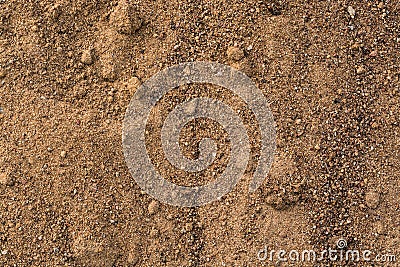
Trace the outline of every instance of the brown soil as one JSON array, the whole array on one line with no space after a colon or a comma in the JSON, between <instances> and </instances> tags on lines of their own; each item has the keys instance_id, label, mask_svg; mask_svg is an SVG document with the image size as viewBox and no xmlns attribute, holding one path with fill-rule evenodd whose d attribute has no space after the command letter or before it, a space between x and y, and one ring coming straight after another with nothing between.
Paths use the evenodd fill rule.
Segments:
<instances>
[{"instance_id":1,"label":"brown soil","mask_svg":"<svg viewBox=\"0 0 400 267\"><path fill-rule=\"evenodd\" d=\"M0 0L0 266L273 266L274 262L259 262L257 252L266 246L272 249L298 250L332 248L339 238L347 239L349 249L369 249L377 253L390 253L400 257L400 84L400 4L396 1L320 1L280 0L216 1L104 0L44 1ZM213 61L228 64L247 73L269 100L277 125L277 149L275 162L264 185L253 194L246 193L257 152L257 133L252 141L252 159L245 177L232 192L219 201L197 208L178 208L159 203L140 189L128 172L122 152L121 135L125 110L138 85L159 71L174 64L197 60ZM202 184L215 178L226 163L226 133L211 121L199 121L187 126L182 135L183 149L188 157L196 157L198 140L208 136L220 138L218 161L200 177L170 176L175 182L187 185ZM179 101L199 95L214 95L216 87L192 85L166 97L156 106L152 119L154 131L149 137L152 160L160 163L159 171L171 174L170 167L158 152L159 146L158 133L164 117L171 107L168 97ZM249 130L253 128L251 113L243 112ZM224 96L232 97L231 104L239 107L242 103L225 91ZM329 267L339 263L325 262ZM362 266L381 266L369 263ZM341 263L351 267L355 263Z\"/></svg>"}]
</instances>

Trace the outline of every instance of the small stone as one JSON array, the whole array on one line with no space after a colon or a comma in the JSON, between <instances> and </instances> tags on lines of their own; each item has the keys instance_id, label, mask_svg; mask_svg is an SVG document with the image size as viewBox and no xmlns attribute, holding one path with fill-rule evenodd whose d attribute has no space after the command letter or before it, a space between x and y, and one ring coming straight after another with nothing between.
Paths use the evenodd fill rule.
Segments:
<instances>
[{"instance_id":1,"label":"small stone","mask_svg":"<svg viewBox=\"0 0 400 267\"><path fill-rule=\"evenodd\" d=\"M317 150L320 150L320 145L318 144L316 144L314 148Z\"/></svg>"},{"instance_id":2,"label":"small stone","mask_svg":"<svg viewBox=\"0 0 400 267\"><path fill-rule=\"evenodd\" d=\"M115 70L114 66L110 65L105 65L107 66L104 66L101 73L103 78L106 80L111 81L113 81L117 79L117 72Z\"/></svg>"},{"instance_id":3,"label":"small stone","mask_svg":"<svg viewBox=\"0 0 400 267\"><path fill-rule=\"evenodd\" d=\"M14 184L14 180L10 175L10 174L6 172L2 172L1 174L0 172L0 184L8 186L13 186Z\"/></svg>"},{"instance_id":4,"label":"small stone","mask_svg":"<svg viewBox=\"0 0 400 267\"><path fill-rule=\"evenodd\" d=\"M149 235L151 238L155 238L159 235L159 231L155 228L152 228L150 231Z\"/></svg>"},{"instance_id":5,"label":"small stone","mask_svg":"<svg viewBox=\"0 0 400 267\"><path fill-rule=\"evenodd\" d=\"M66 151L65 152L64 150L60 152L60 156L63 158L65 158L67 154Z\"/></svg>"},{"instance_id":6,"label":"small stone","mask_svg":"<svg viewBox=\"0 0 400 267\"><path fill-rule=\"evenodd\" d=\"M184 109L185 113L188 114L193 114L195 113L198 106L198 101L194 100L195 101L188 102L185 108Z\"/></svg>"},{"instance_id":7,"label":"small stone","mask_svg":"<svg viewBox=\"0 0 400 267\"><path fill-rule=\"evenodd\" d=\"M141 85L141 80L140 82L139 78L134 76L135 77L130 78L126 84L126 86L128 90L132 95L136 92L137 88Z\"/></svg>"},{"instance_id":8,"label":"small stone","mask_svg":"<svg viewBox=\"0 0 400 267\"><path fill-rule=\"evenodd\" d=\"M4 78L7 74L6 70L0 68L0 79Z\"/></svg>"},{"instance_id":9,"label":"small stone","mask_svg":"<svg viewBox=\"0 0 400 267\"><path fill-rule=\"evenodd\" d=\"M128 35L132 34L138 30L142 26L142 21L139 16L137 12L133 7L127 0L120 0L115 10L110 16L110 23L115 29L118 33Z\"/></svg>"},{"instance_id":10,"label":"small stone","mask_svg":"<svg viewBox=\"0 0 400 267\"><path fill-rule=\"evenodd\" d=\"M131 266L136 266L138 263L140 259L139 253L136 249L132 249L129 253L127 259L127 263Z\"/></svg>"},{"instance_id":11,"label":"small stone","mask_svg":"<svg viewBox=\"0 0 400 267\"><path fill-rule=\"evenodd\" d=\"M376 50L372 51L369 55L371 57L376 57L378 54Z\"/></svg>"},{"instance_id":12,"label":"small stone","mask_svg":"<svg viewBox=\"0 0 400 267\"><path fill-rule=\"evenodd\" d=\"M102 58L102 65L101 74L104 79L109 81L113 81L117 79L119 72L119 64L112 59L112 55L103 55Z\"/></svg>"},{"instance_id":13,"label":"small stone","mask_svg":"<svg viewBox=\"0 0 400 267\"><path fill-rule=\"evenodd\" d=\"M265 200L267 204L278 210L282 210L285 209L286 206L282 198L283 197L272 195L268 195L270 196L267 196L266 200Z\"/></svg>"},{"instance_id":14,"label":"small stone","mask_svg":"<svg viewBox=\"0 0 400 267\"><path fill-rule=\"evenodd\" d=\"M89 65L93 63L93 50L91 49L87 49L89 50L85 50L82 52L81 61L81 62L87 65Z\"/></svg>"},{"instance_id":15,"label":"small stone","mask_svg":"<svg viewBox=\"0 0 400 267\"><path fill-rule=\"evenodd\" d=\"M385 234L385 229L386 231L384 223L382 221L378 221L376 222L375 222L373 226L374 230L375 233L381 235Z\"/></svg>"},{"instance_id":16,"label":"small stone","mask_svg":"<svg viewBox=\"0 0 400 267\"><path fill-rule=\"evenodd\" d=\"M62 13L62 11L63 7L59 4L56 4L50 8L49 12L52 18L53 19L57 19Z\"/></svg>"},{"instance_id":17,"label":"small stone","mask_svg":"<svg viewBox=\"0 0 400 267\"><path fill-rule=\"evenodd\" d=\"M361 66L357 68L356 71L357 74L360 75L365 73L365 68Z\"/></svg>"},{"instance_id":18,"label":"small stone","mask_svg":"<svg viewBox=\"0 0 400 267\"><path fill-rule=\"evenodd\" d=\"M356 12L355 11L353 7L352 6L348 6L348 12L353 19L354 17Z\"/></svg>"},{"instance_id":19,"label":"small stone","mask_svg":"<svg viewBox=\"0 0 400 267\"><path fill-rule=\"evenodd\" d=\"M378 192L372 191L370 191L366 193L366 195L365 200L368 207L372 209L376 209L378 206L380 202L380 194Z\"/></svg>"},{"instance_id":20,"label":"small stone","mask_svg":"<svg viewBox=\"0 0 400 267\"><path fill-rule=\"evenodd\" d=\"M243 59L243 60L236 62L232 62L230 65L234 68L240 71L245 73L246 75L251 76L252 76L253 72L253 68L251 62L246 58Z\"/></svg>"},{"instance_id":21,"label":"small stone","mask_svg":"<svg viewBox=\"0 0 400 267\"><path fill-rule=\"evenodd\" d=\"M351 49L355 51L356 50L358 50L361 46L361 44L356 42L357 43L354 43L351 47Z\"/></svg>"},{"instance_id":22,"label":"small stone","mask_svg":"<svg viewBox=\"0 0 400 267\"><path fill-rule=\"evenodd\" d=\"M104 267L112 267L115 263L118 256L117 251L112 247L110 243L97 242L90 238L86 236L76 236L73 241L72 245L72 249L73 255L77 262L79 266Z\"/></svg>"},{"instance_id":23,"label":"small stone","mask_svg":"<svg viewBox=\"0 0 400 267\"><path fill-rule=\"evenodd\" d=\"M383 9L384 7L384 2L380 2L377 7L380 9Z\"/></svg>"},{"instance_id":24,"label":"small stone","mask_svg":"<svg viewBox=\"0 0 400 267\"><path fill-rule=\"evenodd\" d=\"M159 206L159 205L158 201L153 200L153 202L152 200L148 207L148 211L150 215L153 215L158 212Z\"/></svg>"},{"instance_id":25,"label":"small stone","mask_svg":"<svg viewBox=\"0 0 400 267\"><path fill-rule=\"evenodd\" d=\"M187 232L191 232L194 228L193 223L186 223L185 228Z\"/></svg>"},{"instance_id":26,"label":"small stone","mask_svg":"<svg viewBox=\"0 0 400 267\"><path fill-rule=\"evenodd\" d=\"M227 53L228 60L233 61L238 61L244 58L244 54L243 50L237 47L233 46L232 46L228 48L226 53Z\"/></svg>"}]
</instances>

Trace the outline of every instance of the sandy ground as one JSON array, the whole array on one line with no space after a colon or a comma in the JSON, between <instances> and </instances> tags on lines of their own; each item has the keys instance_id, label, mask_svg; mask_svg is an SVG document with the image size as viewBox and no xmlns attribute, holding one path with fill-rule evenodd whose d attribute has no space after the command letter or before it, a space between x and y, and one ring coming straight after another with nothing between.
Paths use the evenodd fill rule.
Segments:
<instances>
[{"instance_id":1,"label":"sandy ground","mask_svg":"<svg viewBox=\"0 0 400 267\"><path fill-rule=\"evenodd\" d=\"M338 238L346 239L348 249L372 250L374 254L397 255L397 263L366 263L362 266L399 266L400 256L400 93L399 89L400 33L400 4L396 1L304 1L296 0L201 1L161 0L115 1L96 0L51 1L0 0L0 266L307 266L307 263L259 261L257 254L261 248L295 250L335 248ZM275 162L263 186L253 194L247 194L247 184L256 160L257 135L254 136L252 155L245 177L232 192L219 201L197 208L177 208L161 203L142 192L129 173L124 160L121 141L122 123L126 108L138 86L160 70L178 63L196 60L214 61L230 65L246 73L264 93L270 104L277 126L277 148ZM159 171L168 173L173 181L187 185L202 184L214 179L226 162L226 133L210 121L199 121L188 126L182 134L182 144L209 135L220 138L221 158L212 166L216 171L196 176L174 176L159 152L159 131L173 98L178 102L199 95L215 96L220 90L230 104L239 108L242 103L227 92L210 86L194 85L178 89L162 99L153 112L148 144L152 159L160 163ZM326 260L323 266L361 266L351 262L334 262ZM197 149L193 143L183 148L188 157L196 157ZM253 128L251 112L242 114L249 130Z\"/></svg>"}]
</instances>

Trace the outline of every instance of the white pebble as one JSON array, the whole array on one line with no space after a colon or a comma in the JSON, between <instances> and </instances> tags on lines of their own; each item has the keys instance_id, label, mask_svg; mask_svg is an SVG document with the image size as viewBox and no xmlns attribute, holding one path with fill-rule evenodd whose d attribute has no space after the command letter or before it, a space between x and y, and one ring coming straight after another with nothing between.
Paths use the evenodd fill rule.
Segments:
<instances>
[{"instance_id":1,"label":"white pebble","mask_svg":"<svg viewBox=\"0 0 400 267\"><path fill-rule=\"evenodd\" d=\"M351 6L348 7L348 12L353 19L355 15L355 9Z\"/></svg>"}]
</instances>

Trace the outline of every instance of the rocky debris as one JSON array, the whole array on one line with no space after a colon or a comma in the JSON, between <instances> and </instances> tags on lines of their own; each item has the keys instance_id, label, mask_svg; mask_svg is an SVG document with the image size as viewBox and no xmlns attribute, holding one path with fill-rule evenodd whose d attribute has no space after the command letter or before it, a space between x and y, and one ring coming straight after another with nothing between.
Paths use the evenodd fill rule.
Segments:
<instances>
[{"instance_id":1,"label":"rocky debris","mask_svg":"<svg viewBox=\"0 0 400 267\"><path fill-rule=\"evenodd\" d=\"M114 101L114 97L112 96L108 96L106 99L108 103L112 103Z\"/></svg>"},{"instance_id":2,"label":"rocky debris","mask_svg":"<svg viewBox=\"0 0 400 267\"><path fill-rule=\"evenodd\" d=\"M137 31L142 25L142 21L139 16L137 10L126 0L120 0L115 10L111 13L110 18L110 23L117 32L121 34L130 35Z\"/></svg>"},{"instance_id":3,"label":"rocky debris","mask_svg":"<svg viewBox=\"0 0 400 267\"><path fill-rule=\"evenodd\" d=\"M294 160L286 156L277 156L273 164L269 173L270 178L275 181L276 181L280 184L283 184L289 181L290 181L290 177L292 177L298 170L294 161Z\"/></svg>"},{"instance_id":4,"label":"rocky debris","mask_svg":"<svg viewBox=\"0 0 400 267\"><path fill-rule=\"evenodd\" d=\"M348 12L353 19L355 16L356 11L355 10L352 6L348 6Z\"/></svg>"},{"instance_id":5,"label":"rocky debris","mask_svg":"<svg viewBox=\"0 0 400 267\"><path fill-rule=\"evenodd\" d=\"M113 81L117 79L121 70L121 65L124 60L124 51L127 46L128 38L124 35L117 33L113 29L105 28L99 32L98 39L95 44L96 51L99 55L99 59L101 66L100 72L102 77L106 80Z\"/></svg>"},{"instance_id":6,"label":"rocky debris","mask_svg":"<svg viewBox=\"0 0 400 267\"><path fill-rule=\"evenodd\" d=\"M356 73L359 75L364 74L366 71L364 67L360 66L356 69Z\"/></svg>"},{"instance_id":7,"label":"rocky debris","mask_svg":"<svg viewBox=\"0 0 400 267\"><path fill-rule=\"evenodd\" d=\"M151 239L152 238L153 239L158 237L159 235L159 230L153 227L150 231L149 235Z\"/></svg>"},{"instance_id":8,"label":"rocky debris","mask_svg":"<svg viewBox=\"0 0 400 267\"><path fill-rule=\"evenodd\" d=\"M271 1L267 3L267 7L270 14L274 16L278 16L282 14L283 6L281 2L279 1Z\"/></svg>"},{"instance_id":9,"label":"rocky debris","mask_svg":"<svg viewBox=\"0 0 400 267\"><path fill-rule=\"evenodd\" d=\"M282 197L274 195L269 195L265 200L267 204L278 210L283 210L283 209L287 208L287 206L284 201Z\"/></svg>"},{"instance_id":10,"label":"rocky debris","mask_svg":"<svg viewBox=\"0 0 400 267\"><path fill-rule=\"evenodd\" d=\"M353 46L352 44L350 48L354 51L356 51L363 47L364 45L365 44L361 44L357 42L353 44Z\"/></svg>"},{"instance_id":11,"label":"rocky debris","mask_svg":"<svg viewBox=\"0 0 400 267\"><path fill-rule=\"evenodd\" d=\"M113 267L117 257L117 254L113 251L111 247L101 243L97 242L82 235L83 236L77 236L74 241L72 249L74 257L79 264L79 266L104 267Z\"/></svg>"},{"instance_id":12,"label":"rocky debris","mask_svg":"<svg viewBox=\"0 0 400 267\"><path fill-rule=\"evenodd\" d=\"M266 193L265 202L269 205L278 210L282 210L294 205L299 202L303 194L306 183L306 179L299 180L296 174L298 170L294 161L294 160L286 155L277 155L269 173L269 180L270 182L268 190Z\"/></svg>"},{"instance_id":13,"label":"rocky debris","mask_svg":"<svg viewBox=\"0 0 400 267\"><path fill-rule=\"evenodd\" d=\"M196 101L192 101L191 103L190 101L184 109L185 113L188 114L194 114L198 106L198 102Z\"/></svg>"},{"instance_id":14,"label":"rocky debris","mask_svg":"<svg viewBox=\"0 0 400 267\"><path fill-rule=\"evenodd\" d=\"M234 68L244 73L249 76L251 76L253 73L253 68L251 63L248 59L244 58L243 60L235 62L232 62L230 65Z\"/></svg>"},{"instance_id":15,"label":"rocky debris","mask_svg":"<svg viewBox=\"0 0 400 267\"><path fill-rule=\"evenodd\" d=\"M131 95L133 95L141 84L141 82L138 77L134 77L136 76L132 77L127 81L126 86L127 90L129 91Z\"/></svg>"},{"instance_id":16,"label":"rocky debris","mask_svg":"<svg viewBox=\"0 0 400 267\"><path fill-rule=\"evenodd\" d=\"M108 81L113 81L117 80L126 59L126 50L128 45L131 41L129 36L138 30L142 26L142 21L138 15L138 13L134 7L126 0L120 0L116 8L110 15L109 23L99 24L100 31L98 33L97 40L95 44L96 53L99 57L99 61L101 65L101 69L99 72L104 79Z\"/></svg>"},{"instance_id":17,"label":"rocky debris","mask_svg":"<svg viewBox=\"0 0 400 267\"><path fill-rule=\"evenodd\" d=\"M382 220L380 220L376 222L373 225L373 230L376 235L384 235L386 233L386 229L385 225Z\"/></svg>"},{"instance_id":18,"label":"rocky debris","mask_svg":"<svg viewBox=\"0 0 400 267\"><path fill-rule=\"evenodd\" d=\"M63 10L63 6L60 4L56 4L51 7L50 6L49 12L50 16L53 20L57 20L60 16L61 15Z\"/></svg>"},{"instance_id":19,"label":"rocky debris","mask_svg":"<svg viewBox=\"0 0 400 267\"><path fill-rule=\"evenodd\" d=\"M159 204L158 201L152 200L148 207L148 211L150 215L153 215L158 212L159 208Z\"/></svg>"},{"instance_id":20,"label":"rocky debris","mask_svg":"<svg viewBox=\"0 0 400 267\"><path fill-rule=\"evenodd\" d=\"M226 53L229 61L239 61L245 57L243 50L238 47L234 46L230 46L227 50L227 52Z\"/></svg>"},{"instance_id":21,"label":"rocky debris","mask_svg":"<svg viewBox=\"0 0 400 267\"><path fill-rule=\"evenodd\" d=\"M0 69L0 79L4 78L7 74L6 70L5 70L1 68Z\"/></svg>"},{"instance_id":22,"label":"rocky debris","mask_svg":"<svg viewBox=\"0 0 400 267\"><path fill-rule=\"evenodd\" d=\"M94 60L93 57L94 57L93 54L93 49L87 49L82 52L81 61L83 63L87 65L88 65L92 64Z\"/></svg>"},{"instance_id":23,"label":"rocky debris","mask_svg":"<svg viewBox=\"0 0 400 267\"><path fill-rule=\"evenodd\" d=\"M119 70L118 65L114 64L113 65L112 57L106 56L104 56L103 59L104 59L106 63L104 63L102 68L101 73L102 77L106 80L113 81L117 79Z\"/></svg>"},{"instance_id":24,"label":"rocky debris","mask_svg":"<svg viewBox=\"0 0 400 267\"><path fill-rule=\"evenodd\" d=\"M130 266L135 266L139 263L140 257L140 253L136 250L138 249L131 249L128 254L127 261L127 262L129 265Z\"/></svg>"},{"instance_id":25,"label":"rocky debris","mask_svg":"<svg viewBox=\"0 0 400 267\"><path fill-rule=\"evenodd\" d=\"M15 182L14 180L9 173L5 172L1 172L0 175L0 184L8 186L13 186Z\"/></svg>"},{"instance_id":26,"label":"rocky debris","mask_svg":"<svg viewBox=\"0 0 400 267\"><path fill-rule=\"evenodd\" d=\"M244 50L236 46L230 46L227 50L226 52L229 64L234 68L245 73L245 74L250 76L253 72L252 64L251 63L245 56Z\"/></svg>"},{"instance_id":27,"label":"rocky debris","mask_svg":"<svg viewBox=\"0 0 400 267\"><path fill-rule=\"evenodd\" d=\"M67 154L66 151L65 152L64 150L60 152L60 156L63 158L65 158Z\"/></svg>"},{"instance_id":28,"label":"rocky debris","mask_svg":"<svg viewBox=\"0 0 400 267\"><path fill-rule=\"evenodd\" d=\"M374 191L370 191L366 193L365 200L368 207L372 209L376 209L378 206L380 202L380 194L378 192Z\"/></svg>"},{"instance_id":29,"label":"rocky debris","mask_svg":"<svg viewBox=\"0 0 400 267\"><path fill-rule=\"evenodd\" d=\"M371 51L372 52L368 55L371 57L375 57L378 56L378 52L375 50Z\"/></svg>"}]
</instances>

